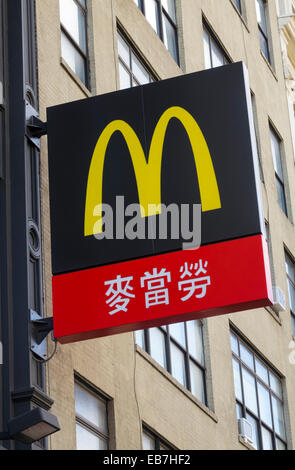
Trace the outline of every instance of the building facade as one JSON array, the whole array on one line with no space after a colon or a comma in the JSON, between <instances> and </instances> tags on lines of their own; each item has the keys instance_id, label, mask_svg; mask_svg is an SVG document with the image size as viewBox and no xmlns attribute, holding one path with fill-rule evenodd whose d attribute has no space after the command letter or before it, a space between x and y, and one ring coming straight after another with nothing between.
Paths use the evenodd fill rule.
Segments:
<instances>
[{"instance_id":1,"label":"building facade","mask_svg":"<svg viewBox=\"0 0 295 470\"><path fill-rule=\"evenodd\" d=\"M229 449L295 449L295 254L294 137L290 101L286 93L286 55L283 44L286 36L289 63L293 64L292 40L288 36L293 23L291 14L284 15L275 0L8 0L1 2L4 28L2 32L3 94L1 108L2 127L1 220L6 221L1 226L1 340L3 344L3 365L0 370L0 422L4 430L8 420L34 406L39 406L58 416L61 431L29 447L54 449ZM257 309L209 319L113 336L69 345L58 345L53 359L41 364L29 344L31 310L44 317L52 317L50 225L47 150L47 137L35 138L26 123L36 113L45 123L47 107L222 65L242 60L248 67L260 170L261 188L273 284L280 299L273 308ZM252 443L238 424L243 417L252 425ZM23 448L23 444L9 440L1 442L4 448ZM48 354L54 353L54 343L48 338ZM19 74L15 73L12 63L19 65ZM288 20L282 25L282 18L289 15Z\"/></svg>"}]
</instances>

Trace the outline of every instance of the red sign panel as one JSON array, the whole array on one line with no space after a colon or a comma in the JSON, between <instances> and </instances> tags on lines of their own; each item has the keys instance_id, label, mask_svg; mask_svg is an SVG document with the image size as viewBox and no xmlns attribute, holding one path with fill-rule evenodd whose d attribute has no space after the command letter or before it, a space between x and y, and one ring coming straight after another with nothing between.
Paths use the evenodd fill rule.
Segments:
<instances>
[{"instance_id":1,"label":"red sign panel","mask_svg":"<svg viewBox=\"0 0 295 470\"><path fill-rule=\"evenodd\" d=\"M272 291L266 243L262 235L258 235L202 247L196 250L185 250L116 264L116 270L113 265L89 269L53 276L54 335L62 344L166 324L256 308L272 304Z\"/></svg>"}]
</instances>

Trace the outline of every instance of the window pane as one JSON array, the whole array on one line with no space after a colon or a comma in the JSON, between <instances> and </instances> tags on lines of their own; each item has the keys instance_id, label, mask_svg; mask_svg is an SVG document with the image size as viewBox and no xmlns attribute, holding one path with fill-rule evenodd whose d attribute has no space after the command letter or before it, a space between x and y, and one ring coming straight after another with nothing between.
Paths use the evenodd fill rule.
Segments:
<instances>
[{"instance_id":1,"label":"window pane","mask_svg":"<svg viewBox=\"0 0 295 470\"><path fill-rule=\"evenodd\" d=\"M235 359L233 357L233 365L234 381L236 398L240 401L242 402L242 389L241 384L240 367L239 362Z\"/></svg>"},{"instance_id":2,"label":"window pane","mask_svg":"<svg viewBox=\"0 0 295 470\"><path fill-rule=\"evenodd\" d=\"M281 398L282 398L282 385L280 379L277 377L271 372L269 373L270 377L270 386L273 391Z\"/></svg>"},{"instance_id":3,"label":"window pane","mask_svg":"<svg viewBox=\"0 0 295 470\"><path fill-rule=\"evenodd\" d=\"M131 86L131 78L130 74L129 74L121 63L119 63L119 73L120 83L120 87L121 91L123 89L130 88Z\"/></svg>"},{"instance_id":4,"label":"window pane","mask_svg":"<svg viewBox=\"0 0 295 470\"><path fill-rule=\"evenodd\" d=\"M86 63L84 58L69 40L62 31L61 38L61 49L63 58L84 84L86 84Z\"/></svg>"},{"instance_id":5,"label":"window pane","mask_svg":"<svg viewBox=\"0 0 295 470\"><path fill-rule=\"evenodd\" d=\"M268 371L266 367L264 365L259 359L255 357L255 361L256 373L265 383L265 384L269 385L268 375Z\"/></svg>"},{"instance_id":6,"label":"window pane","mask_svg":"<svg viewBox=\"0 0 295 470\"><path fill-rule=\"evenodd\" d=\"M60 17L62 25L66 28L67 31L85 53L86 53L86 33L85 16L81 8L72 0L60 0Z\"/></svg>"},{"instance_id":7,"label":"window pane","mask_svg":"<svg viewBox=\"0 0 295 470\"><path fill-rule=\"evenodd\" d=\"M129 47L120 35L118 35L118 53L121 59L125 62L128 67L130 67L130 58Z\"/></svg>"},{"instance_id":8,"label":"window pane","mask_svg":"<svg viewBox=\"0 0 295 470\"><path fill-rule=\"evenodd\" d=\"M258 392L259 402L260 416L263 421L270 427L272 427L272 418L271 414L270 397L269 391L263 386L259 383L258 384Z\"/></svg>"},{"instance_id":9,"label":"window pane","mask_svg":"<svg viewBox=\"0 0 295 470\"><path fill-rule=\"evenodd\" d=\"M191 356L195 358L200 364L204 365L204 355L203 342L202 323L196 319L195 321L191 321L187 322L188 349Z\"/></svg>"},{"instance_id":10,"label":"window pane","mask_svg":"<svg viewBox=\"0 0 295 470\"><path fill-rule=\"evenodd\" d=\"M276 135L271 128L270 132L271 138L271 145L273 160L274 167L276 172L282 181L284 180L283 173L281 158L280 143L280 141Z\"/></svg>"},{"instance_id":11,"label":"window pane","mask_svg":"<svg viewBox=\"0 0 295 470\"><path fill-rule=\"evenodd\" d=\"M143 450L155 450L155 439L151 436L145 432L143 432L142 437Z\"/></svg>"},{"instance_id":12,"label":"window pane","mask_svg":"<svg viewBox=\"0 0 295 470\"><path fill-rule=\"evenodd\" d=\"M179 344L183 346L184 348L186 347L185 334L185 328L184 323L176 323L178 324L173 324L169 325L169 330L170 334L175 340L179 342Z\"/></svg>"},{"instance_id":13,"label":"window pane","mask_svg":"<svg viewBox=\"0 0 295 470\"><path fill-rule=\"evenodd\" d=\"M273 446L272 435L267 429L262 426L261 430L262 434L263 450L273 450Z\"/></svg>"},{"instance_id":14,"label":"window pane","mask_svg":"<svg viewBox=\"0 0 295 470\"><path fill-rule=\"evenodd\" d=\"M213 41L211 37L211 43L212 61L212 68L224 65L224 60L223 55L219 47L214 40Z\"/></svg>"},{"instance_id":15,"label":"window pane","mask_svg":"<svg viewBox=\"0 0 295 470\"><path fill-rule=\"evenodd\" d=\"M184 386L186 386L186 379L185 360L185 356L183 352L176 346L172 343L171 344L171 359L172 375Z\"/></svg>"},{"instance_id":16,"label":"window pane","mask_svg":"<svg viewBox=\"0 0 295 470\"><path fill-rule=\"evenodd\" d=\"M259 31L259 33L260 47L266 59L270 62L270 56L268 42L264 35L263 35L261 31Z\"/></svg>"},{"instance_id":17,"label":"window pane","mask_svg":"<svg viewBox=\"0 0 295 470\"><path fill-rule=\"evenodd\" d=\"M82 426L78 423L76 423L76 446L77 450L107 450L107 442L84 427Z\"/></svg>"},{"instance_id":18,"label":"window pane","mask_svg":"<svg viewBox=\"0 0 295 470\"><path fill-rule=\"evenodd\" d=\"M165 335L160 329L156 328L152 328L151 330L150 328L150 343L151 355L162 367L167 368L166 356L165 339Z\"/></svg>"},{"instance_id":19,"label":"window pane","mask_svg":"<svg viewBox=\"0 0 295 470\"><path fill-rule=\"evenodd\" d=\"M176 23L176 15L175 4L175 0L162 0L162 5L173 21Z\"/></svg>"},{"instance_id":20,"label":"window pane","mask_svg":"<svg viewBox=\"0 0 295 470\"><path fill-rule=\"evenodd\" d=\"M103 432L107 433L107 422L106 403L99 399L79 385L75 383L75 401L76 413L80 416L84 418L91 423L92 423L97 427Z\"/></svg>"},{"instance_id":21,"label":"window pane","mask_svg":"<svg viewBox=\"0 0 295 470\"><path fill-rule=\"evenodd\" d=\"M240 343L240 353L242 361L252 370L254 370L254 358L252 352L242 343Z\"/></svg>"},{"instance_id":22,"label":"window pane","mask_svg":"<svg viewBox=\"0 0 295 470\"><path fill-rule=\"evenodd\" d=\"M145 344L145 337L144 330L139 330L135 331L135 336L136 344L140 346L142 349L146 349Z\"/></svg>"},{"instance_id":23,"label":"window pane","mask_svg":"<svg viewBox=\"0 0 295 470\"><path fill-rule=\"evenodd\" d=\"M205 65L205 69L210 69L212 66L211 62L210 49L210 40L208 32L204 29L203 33L204 41L204 49Z\"/></svg>"},{"instance_id":24,"label":"window pane","mask_svg":"<svg viewBox=\"0 0 295 470\"><path fill-rule=\"evenodd\" d=\"M295 285L295 266L293 262L287 254L286 255L286 271L288 275Z\"/></svg>"},{"instance_id":25,"label":"window pane","mask_svg":"<svg viewBox=\"0 0 295 470\"><path fill-rule=\"evenodd\" d=\"M233 352L238 356L239 356L238 340L236 336L231 333L230 335L231 347Z\"/></svg>"},{"instance_id":26,"label":"window pane","mask_svg":"<svg viewBox=\"0 0 295 470\"><path fill-rule=\"evenodd\" d=\"M241 4L241 0L234 0L234 2L238 9L240 13L242 13Z\"/></svg>"},{"instance_id":27,"label":"window pane","mask_svg":"<svg viewBox=\"0 0 295 470\"><path fill-rule=\"evenodd\" d=\"M135 77L140 84L144 84L149 83L149 75L148 73L132 52L132 71Z\"/></svg>"},{"instance_id":28,"label":"window pane","mask_svg":"<svg viewBox=\"0 0 295 470\"><path fill-rule=\"evenodd\" d=\"M295 314L294 316L292 313L291 318L292 331L294 338L295 336Z\"/></svg>"},{"instance_id":29,"label":"window pane","mask_svg":"<svg viewBox=\"0 0 295 470\"><path fill-rule=\"evenodd\" d=\"M159 33L159 16L158 5L156 0L145 0L145 15L147 19L158 35Z\"/></svg>"},{"instance_id":30,"label":"window pane","mask_svg":"<svg viewBox=\"0 0 295 470\"><path fill-rule=\"evenodd\" d=\"M287 208L286 204L285 191L284 186L278 178L276 175L276 182L278 198L278 203L280 206L283 212L287 215Z\"/></svg>"},{"instance_id":31,"label":"window pane","mask_svg":"<svg viewBox=\"0 0 295 470\"><path fill-rule=\"evenodd\" d=\"M279 450L286 450L286 444L280 440L281 439L276 438L276 449Z\"/></svg>"},{"instance_id":32,"label":"window pane","mask_svg":"<svg viewBox=\"0 0 295 470\"><path fill-rule=\"evenodd\" d=\"M177 33L175 27L171 25L171 24L164 14L163 17L163 23L164 43L165 45L176 62L177 60Z\"/></svg>"},{"instance_id":33,"label":"window pane","mask_svg":"<svg viewBox=\"0 0 295 470\"><path fill-rule=\"evenodd\" d=\"M253 376L243 367L242 366L243 385L244 389L245 401L246 407L256 415L258 415L257 405L257 401L255 384L255 380Z\"/></svg>"},{"instance_id":34,"label":"window pane","mask_svg":"<svg viewBox=\"0 0 295 470\"><path fill-rule=\"evenodd\" d=\"M238 403L236 403L236 410L237 418L238 420L242 418L243 417L243 413L242 406Z\"/></svg>"},{"instance_id":35,"label":"window pane","mask_svg":"<svg viewBox=\"0 0 295 470\"><path fill-rule=\"evenodd\" d=\"M202 403L206 403L205 396L205 392L204 375L203 371L198 367L191 361L190 362L190 370L191 390L192 394L198 398Z\"/></svg>"},{"instance_id":36,"label":"window pane","mask_svg":"<svg viewBox=\"0 0 295 470\"><path fill-rule=\"evenodd\" d=\"M293 285L291 283L289 279L287 279L287 283L288 291L289 302L290 308L292 312L295 312L295 289Z\"/></svg>"},{"instance_id":37,"label":"window pane","mask_svg":"<svg viewBox=\"0 0 295 470\"><path fill-rule=\"evenodd\" d=\"M279 434L284 440L286 437L285 430L284 415L282 403L277 399L274 397L272 397L273 414L274 418L274 425L276 433Z\"/></svg>"},{"instance_id":38,"label":"window pane","mask_svg":"<svg viewBox=\"0 0 295 470\"><path fill-rule=\"evenodd\" d=\"M267 28L265 10L265 4L263 0L256 0L256 4L257 20L261 28L266 36L267 36Z\"/></svg>"},{"instance_id":39,"label":"window pane","mask_svg":"<svg viewBox=\"0 0 295 470\"><path fill-rule=\"evenodd\" d=\"M253 417L247 413L246 415L246 419L250 422L252 426L252 430L253 446L257 449L261 448L260 447L259 439L258 424L258 420L257 420Z\"/></svg>"}]
</instances>

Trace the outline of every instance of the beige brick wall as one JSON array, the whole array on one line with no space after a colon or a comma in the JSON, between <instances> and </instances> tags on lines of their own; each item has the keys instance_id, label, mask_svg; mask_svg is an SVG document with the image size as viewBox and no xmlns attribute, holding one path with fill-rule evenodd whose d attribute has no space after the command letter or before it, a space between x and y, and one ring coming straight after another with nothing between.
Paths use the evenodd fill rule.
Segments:
<instances>
[{"instance_id":1,"label":"beige brick wall","mask_svg":"<svg viewBox=\"0 0 295 470\"><path fill-rule=\"evenodd\" d=\"M58 416L62 429L49 440L51 449L75 449L74 371L78 373L113 400L112 445L119 449L139 449L141 445L141 420L180 449L246 449L238 440L229 333L229 320L285 378L284 383L289 448L295 447L295 366L288 363L289 345L292 338L289 309L282 313L279 322L266 308L205 320L205 344L209 406L208 410L144 353L135 350L133 333L58 347L56 356L47 365L48 392L55 401L53 412ZM177 0L180 40L181 70L132 0L91 0L89 4L89 24L88 28L92 93L99 94L118 89L118 78L116 32L116 20L160 79L204 69L202 25L202 13L233 61L244 60L249 70L250 84L256 98L260 141L265 182L262 187L265 216L269 223L276 283L287 293L284 259L284 243L295 257L295 243L293 217L287 219L278 206L269 135L269 118L273 123L284 141L285 168L290 186L287 190L288 206L293 215L295 211L294 183L295 179L293 154L282 64L280 42L274 1L269 1L269 19L272 36L273 70L267 63L260 51L254 2L246 0L247 18L243 22L229 0ZM46 120L46 106L84 98L91 95L61 61L59 10L59 0L36 0L37 9L40 110L42 119ZM46 138L42 138L41 162L44 272L44 289L47 316L52 315L49 204Z\"/></svg>"}]
</instances>

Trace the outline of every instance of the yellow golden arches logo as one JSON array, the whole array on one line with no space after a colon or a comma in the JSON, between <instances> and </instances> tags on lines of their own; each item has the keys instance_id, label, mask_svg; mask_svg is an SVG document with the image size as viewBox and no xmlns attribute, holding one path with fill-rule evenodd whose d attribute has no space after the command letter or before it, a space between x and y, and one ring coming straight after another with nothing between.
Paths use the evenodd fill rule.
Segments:
<instances>
[{"instance_id":1,"label":"yellow golden arches logo","mask_svg":"<svg viewBox=\"0 0 295 470\"><path fill-rule=\"evenodd\" d=\"M122 134L128 147L133 164L137 185L142 218L161 213L161 171L163 146L167 128L172 117L178 119L184 127L190 140L195 162L201 198L202 212L209 211L221 208L220 196L210 152L202 132L194 118L184 109L180 107L171 107L163 113L156 126L152 139L147 163L142 146L135 132L125 121L115 120L106 126L98 140L93 154L89 171L86 196L84 236L94 235L102 232L102 211L101 207L102 203L103 173L105 156L108 144L113 134L118 131Z\"/></svg>"}]
</instances>

